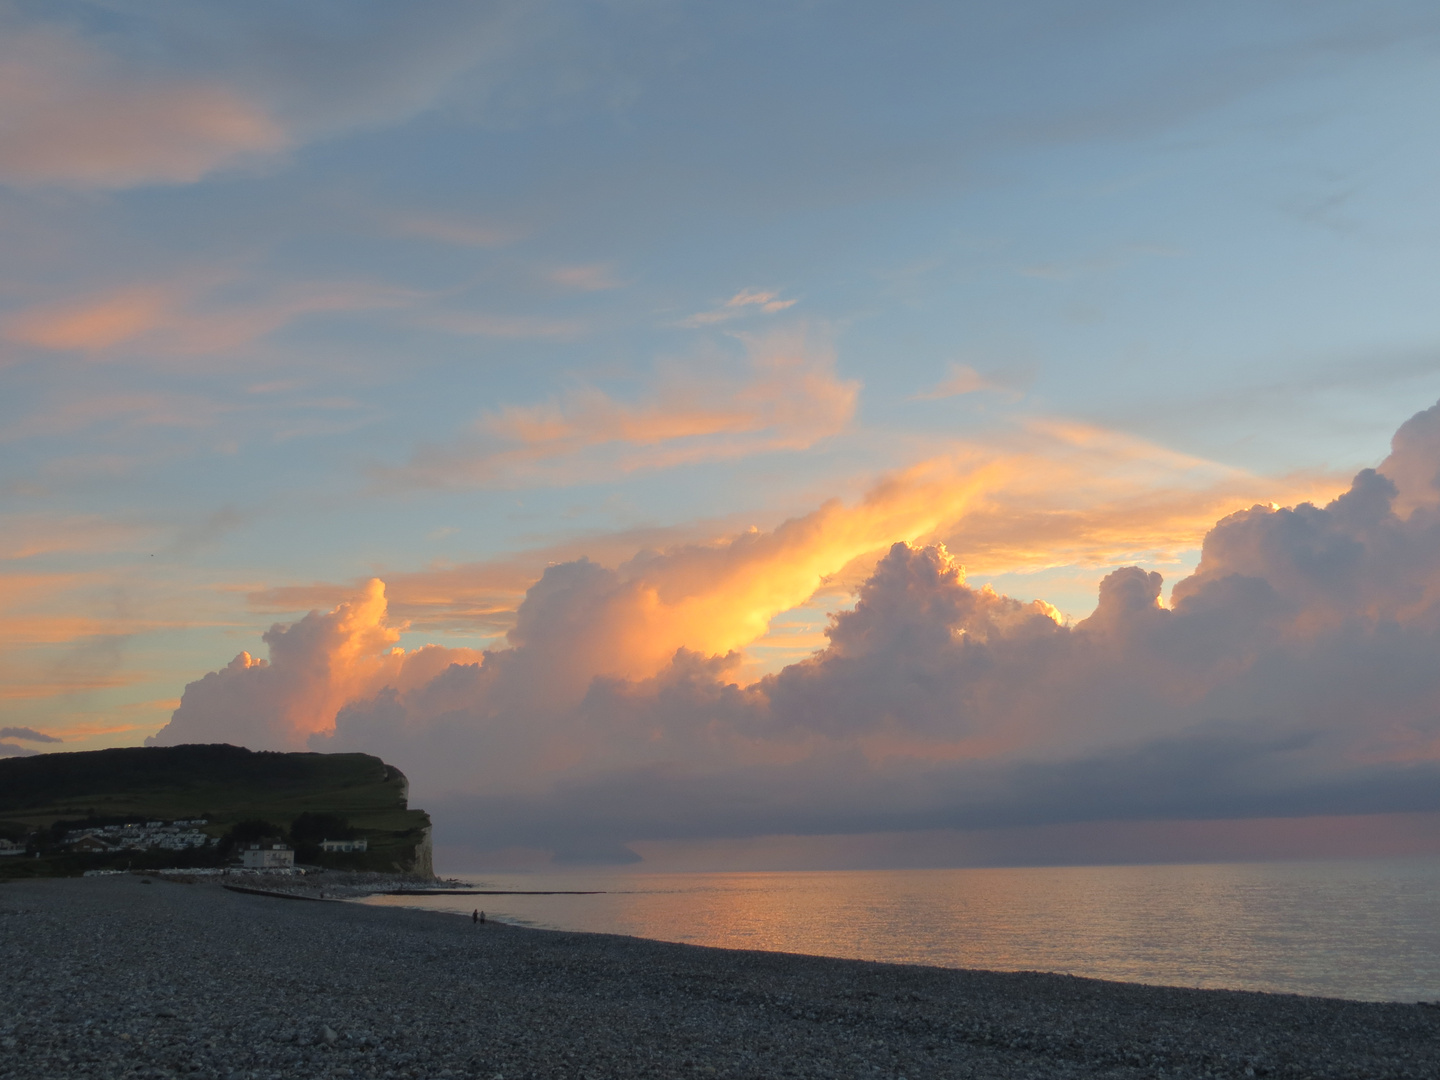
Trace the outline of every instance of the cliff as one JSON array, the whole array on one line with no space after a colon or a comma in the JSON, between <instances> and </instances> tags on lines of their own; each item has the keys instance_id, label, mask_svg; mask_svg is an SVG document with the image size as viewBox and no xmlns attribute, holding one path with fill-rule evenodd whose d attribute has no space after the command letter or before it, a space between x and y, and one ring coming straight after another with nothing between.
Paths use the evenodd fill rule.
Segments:
<instances>
[{"instance_id":1,"label":"cliff","mask_svg":"<svg viewBox=\"0 0 1440 1080\"><path fill-rule=\"evenodd\" d=\"M0 760L0 835L28 843L29 855L0 859L0 877L70 874L117 861L99 854L79 856L64 842L66 832L87 825L156 820L165 821L205 819L202 830L217 841L239 822L270 822L282 836L302 813L343 819L352 835L366 839L369 850L363 853L310 853L311 861L338 868L431 875L430 818L424 811L408 807L408 781L400 770L369 754L263 753L220 744L113 749ZM198 865L221 858L215 845L182 853L131 853L127 862L153 869L168 856L170 865Z\"/></svg>"}]
</instances>

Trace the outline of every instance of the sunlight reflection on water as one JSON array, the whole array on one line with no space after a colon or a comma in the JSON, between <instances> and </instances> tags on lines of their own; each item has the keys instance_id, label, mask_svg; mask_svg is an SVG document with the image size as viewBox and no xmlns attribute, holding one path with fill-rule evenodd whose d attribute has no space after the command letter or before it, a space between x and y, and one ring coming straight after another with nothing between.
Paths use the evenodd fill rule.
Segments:
<instances>
[{"instance_id":1,"label":"sunlight reflection on water","mask_svg":"<svg viewBox=\"0 0 1440 1080\"><path fill-rule=\"evenodd\" d=\"M675 942L995 970L1040 970L1147 983L1276 991L1376 1000L1440 999L1440 859L1361 862L814 872L700 873L577 872L487 875L470 879L478 889L601 889L605 894L584 896L372 897L366 903L469 912L478 905L492 918L542 927L632 935Z\"/></svg>"}]
</instances>

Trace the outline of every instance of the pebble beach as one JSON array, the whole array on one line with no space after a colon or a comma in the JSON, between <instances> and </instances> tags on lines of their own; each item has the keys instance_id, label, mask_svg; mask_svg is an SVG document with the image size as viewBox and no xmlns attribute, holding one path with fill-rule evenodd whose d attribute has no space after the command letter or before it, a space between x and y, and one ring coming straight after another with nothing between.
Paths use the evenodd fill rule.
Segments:
<instances>
[{"instance_id":1,"label":"pebble beach","mask_svg":"<svg viewBox=\"0 0 1440 1080\"><path fill-rule=\"evenodd\" d=\"M0 885L0 1078L101 1077L311 1078L740 1077L1284 1077L1423 1078L1440 1076L1440 1007L1143 986L1037 973L992 973L696 947L620 937L529 929L429 912L235 893L214 882L123 877L33 880Z\"/></svg>"}]
</instances>

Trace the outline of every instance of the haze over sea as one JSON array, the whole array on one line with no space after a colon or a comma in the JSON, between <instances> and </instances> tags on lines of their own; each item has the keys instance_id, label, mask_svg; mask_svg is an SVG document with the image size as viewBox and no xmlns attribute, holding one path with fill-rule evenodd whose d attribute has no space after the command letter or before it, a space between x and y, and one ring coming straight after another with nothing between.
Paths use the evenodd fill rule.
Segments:
<instances>
[{"instance_id":1,"label":"haze over sea","mask_svg":"<svg viewBox=\"0 0 1440 1080\"><path fill-rule=\"evenodd\" d=\"M478 905L492 918L538 927L627 935L702 945L994 970L1038 970L1141 983L1293 993L1370 1000L1416 1001L1440 998L1440 859L1366 861L842 871L679 873L588 871L484 875L467 879L478 890L604 890L592 895L376 896L364 902L469 913Z\"/></svg>"}]
</instances>

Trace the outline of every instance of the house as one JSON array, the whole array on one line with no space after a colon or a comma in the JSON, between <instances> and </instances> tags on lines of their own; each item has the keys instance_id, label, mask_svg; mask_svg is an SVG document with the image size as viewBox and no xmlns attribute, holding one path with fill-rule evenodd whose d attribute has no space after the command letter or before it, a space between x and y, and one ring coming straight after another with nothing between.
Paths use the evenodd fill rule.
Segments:
<instances>
[{"instance_id":1,"label":"house","mask_svg":"<svg viewBox=\"0 0 1440 1080\"><path fill-rule=\"evenodd\" d=\"M23 855L26 851L24 844L17 844L5 838L0 838L0 856L8 856Z\"/></svg>"},{"instance_id":2,"label":"house","mask_svg":"<svg viewBox=\"0 0 1440 1080\"><path fill-rule=\"evenodd\" d=\"M369 844L365 838L351 840L323 840L320 846L324 852L366 852Z\"/></svg>"},{"instance_id":3,"label":"house","mask_svg":"<svg viewBox=\"0 0 1440 1080\"><path fill-rule=\"evenodd\" d=\"M82 853L102 853L111 852L115 850L112 846L103 839L92 834L86 834L68 845L71 851Z\"/></svg>"},{"instance_id":4,"label":"house","mask_svg":"<svg viewBox=\"0 0 1440 1080\"><path fill-rule=\"evenodd\" d=\"M281 842L266 846L257 843L248 844L241 854L242 864L245 868L258 869L271 869L294 868L294 851Z\"/></svg>"}]
</instances>

